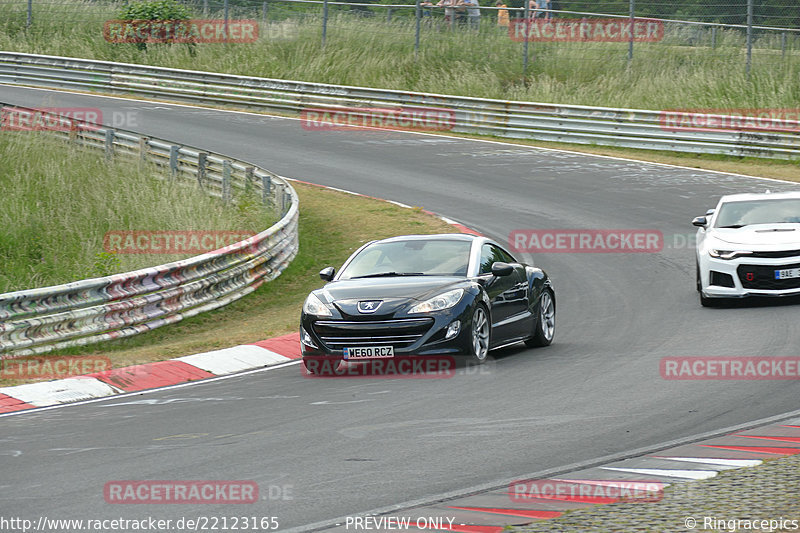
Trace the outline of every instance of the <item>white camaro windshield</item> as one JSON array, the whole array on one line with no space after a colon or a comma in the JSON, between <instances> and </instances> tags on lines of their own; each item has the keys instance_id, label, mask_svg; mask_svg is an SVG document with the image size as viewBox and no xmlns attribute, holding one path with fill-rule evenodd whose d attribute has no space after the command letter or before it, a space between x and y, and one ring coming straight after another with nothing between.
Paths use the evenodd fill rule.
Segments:
<instances>
[{"instance_id":1,"label":"white camaro windshield","mask_svg":"<svg viewBox=\"0 0 800 533\"><path fill-rule=\"evenodd\" d=\"M715 228L738 227L755 224L792 223L800 223L800 199L773 199L727 202L720 207L715 224Z\"/></svg>"}]
</instances>

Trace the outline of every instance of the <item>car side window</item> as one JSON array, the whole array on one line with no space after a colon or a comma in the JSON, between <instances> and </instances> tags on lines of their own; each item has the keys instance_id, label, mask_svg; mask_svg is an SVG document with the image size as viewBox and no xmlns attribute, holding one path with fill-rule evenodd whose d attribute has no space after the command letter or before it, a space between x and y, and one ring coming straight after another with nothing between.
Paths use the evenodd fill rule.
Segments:
<instances>
[{"instance_id":1,"label":"car side window","mask_svg":"<svg viewBox=\"0 0 800 533\"><path fill-rule=\"evenodd\" d=\"M487 274L491 273L491 267L494 262L504 262L513 263L515 262L513 258L498 247L491 244L483 244L481 251L480 267L479 274Z\"/></svg>"}]
</instances>

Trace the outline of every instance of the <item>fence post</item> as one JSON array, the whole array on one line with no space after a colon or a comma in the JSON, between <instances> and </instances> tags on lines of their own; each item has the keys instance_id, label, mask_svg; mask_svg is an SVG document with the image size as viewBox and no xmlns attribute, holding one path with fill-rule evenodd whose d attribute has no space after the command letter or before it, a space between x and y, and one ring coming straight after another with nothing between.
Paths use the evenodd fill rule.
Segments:
<instances>
[{"instance_id":1,"label":"fence post","mask_svg":"<svg viewBox=\"0 0 800 533\"><path fill-rule=\"evenodd\" d=\"M713 25L712 30L712 50L716 48L717 35L717 31L718 27Z\"/></svg>"},{"instance_id":2,"label":"fence post","mask_svg":"<svg viewBox=\"0 0 800 533\"><path fill-rule=\"evenodd\" d=\"M78 128L78 124L76 120L72 119L70 121L70 126L69 137L70 141L77 143Z\"/></svg>"},{"instance_id":3,"label":"fence post","mask_svg":"<svg viewBox=\"0 0 800 533\"><path fill-rule=\"evenodd\" d=\"M207 162L208 152L200 152L198 155L198 166L197 177L198 185L201 189L205 187L204 186L207 168Z\"/></svg>"},{"instance_id":4,"label":"fence post","mask_svg":"<svg viewBox=\"0 0 800 533\"><path fill-rule=\"evenodd\" d=\"M231 197L231 174L232 168L230 160L224 160L223 163L222 190L223 200L226 204L230 201Z\"/></svg>"},{"instance_id":5,"label":"fence post","mask_svg":"<svg viewBox=\"0 0 800 533\"><path fill-rule=\"evenodd\" d=\"M629 66L633 59L634 37L635 11L635 0L630 0L629 7L630 34L628 52L628 62Z\"/></svg>"},{"instance_id":6,"label":"fence post","mask_svg":"<svg viewBox=\"0 0 800 533\"><path fill-rule=\"evenodd\" d=\"M268 11L268 4L266 0L262 2L262 21L265 25L267 21Z\"/></svg>"},{"instance_id":7,"label":"fence post","mask_svg":"<svg viewBox=\"0 0 800 533\"><path fill-rule=\"evenodd\" d=\"M170 175L170 179L174 179L176 177L178 170L178 155L179 147L176 145L171 145L170 148L169 163Z\"/></svg>"},{"instance_id":8,"label":"fence post","mask_svg":"<svg viewBox=\"0 0 800 533\"><path fill-rule=\"evenodd\" d=\"M419 50L420 38L421 14L421 0L416 0L415 11L415 16L416 20L415 25L415 59L418 54Z\"/></svg>"},{"instance_id":9,"label":"fence post","mask_svg":"<svg viewBox=\"0 0 800 533\"><path fill-rule=\"evenodd\" d=\"M327 24L328 18L328 0L323 0L323 12L322 35L322 48L324 48L326 43Z\"/></svg>"},{"instance_id":10,"label":"fence post","mask_svg":"<svg viewBox=\"0 0 800 533\"><path fill-rule=\"evenodd\" d=\"M106 161L110 161L113 159L114 151L114 130L107 128L105 131L105 155Z\"/></svg>"},{"instance_id":11,"label":"fence post","mask_svg":"<svg viewBox=\"0 0 800 533\"><path fill-rule=\"evenodd\" d=\"M747 7L747 33L746 44L747 48L746 61L746 73L749 80L751 67L752 57L752 35L753 13L753 0L748 0Z\"/></svg>"},{"instance_id":12,"label":"fence post","mask_svg":"<svg viewBox=\"0 0 800 533\"><path fill-rule=\"evenodd\" d=\"M387 9L387 23L389 23L391 22L392 14L392 9L393 8L389 7Z\"/></svg>"},{"instance_id":13,"label":"fence post","mask_svg":"<svg viewBox=\"0 0 800 533\"><path fill-rule=\"evenodd\" d=\"M26 29L30 27L32 23L32 0L28 0L27 5Z\"/></svg>"},{"instance_id":14,"label":"fence post","mask_svg":"<svg viewBox=\"0 0 800 533\"><path fill-rule=\"evenodd\" d=\"M786 52L787 36L786 32L782 32L781 35L781 45L782 57L785 57Z\"/></svg>"},{"instance_id":15,"label":"fence post","mask_svg":"<svg viewBox=\"0 0 800 533\"><path fill-rule=\"evenodd\" d=\"M229 10L229 2L228 0L224 0L224 17L225 39L227 43L229 33L228 32Z\"/></svg>"},{"instance_id":16,"label":"fence post","mask_svg":"<svg viewBox=\"0 0 800 533\"><path fill-rule=\"evenodd\" d=\"M204 17L208 17L208 0L203 0L203 15Z\"/></svg>"},{"instance_id":17,"label":"fence post","mask_svg":"<svg viewBox=\"0 0 800 533\"><path fill-rule=\"evenodd\" d=\"M529 0L523 0L524 4L523 17L523 29L524 33L523 38L523 81L527 74L528 64L528 53L530 28L529 27L530 21L529 17L530 15L529 11L530 4Z\"/></svg>"}]
</instances>

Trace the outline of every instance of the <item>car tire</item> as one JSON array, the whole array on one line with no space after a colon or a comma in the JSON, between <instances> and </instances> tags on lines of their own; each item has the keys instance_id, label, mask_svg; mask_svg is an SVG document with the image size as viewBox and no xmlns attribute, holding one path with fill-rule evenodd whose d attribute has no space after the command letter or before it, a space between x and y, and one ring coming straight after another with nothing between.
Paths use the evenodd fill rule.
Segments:
<instances>
[{"instance_id":1,"label":"car tire","mask_svg":"<svg viewBox=\"0 0 800 533\"><path fill-rule=\"evenodd\" d=\"M470 342L469 363L477 365L481 365L487 360L491 337L491 324L488 313L483 305L478 305L473 312L470 324Z\"/></svg>"},{"instance_id":2,"label":"car tire","mask_svg":"<svg viewBox=\"0 0 800 533\"><path fill-rule=\"evenodd\" d=\"M545 289L542 293L539 300L537 316L534 326L534 335L524 341L528 347L541 347L550 345L553 341L555 330L555 312L556 310L553 292L549 289Z\"/></svg>"},{"instance_id":3,"label":"car tire","mask_svg":"<svg viewBox=\"0 0 800 533\"><path fill-rule=\"evenodd\" d=\"M701 280L699 262L696 262L696 288L697 292L701 292L702 291Z\"/></svg>"},{"instance_id":4,"label":"car tire","mask_svg":"<svg viewBox=\"0 0 800 533\"><path fill-rule=\"evenodd\" d=\"M321 375L319 376L335 375L338 368L339 368L341 360L334 358L315 357L313 358L304 358L302 363L307 373L311 375Z\"/></svg>"}]
</instances>

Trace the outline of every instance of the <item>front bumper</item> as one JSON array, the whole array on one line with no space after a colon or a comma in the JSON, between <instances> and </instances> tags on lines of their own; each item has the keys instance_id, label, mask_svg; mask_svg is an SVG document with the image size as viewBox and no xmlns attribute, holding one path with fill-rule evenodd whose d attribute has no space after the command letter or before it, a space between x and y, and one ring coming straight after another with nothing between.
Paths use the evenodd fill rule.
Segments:
<instances>
[{"instance_id":1,"label":"front bumper","mask_svg":"<svg viewBox=\"0 0 800 533\"><path fill-rule=\"evenodd\" d=\"M371 346L393 346L395 356L412 355L426 356L431 355L454 355L468 353L470 348L469 325L466 321L470 314L464 309L459 312L443 312L420 316L396 318L388 317L375 317L368 320L356 320L352 317L334 318L320 318L303 315L301 319L301 348L303 356L329 356L339 358L343 358L343 348L349 348ZM459 332L451 338L446 338L447 329L455 320L460 322Z\"/></svg>"},{"instance_id":2,"label":"front bumper","mask_svg":"<svg viewBox=\"0 0 800 533\"><path fill-rule=\"evenodd\" d=\"M800 295L800 278L793 278L781 280L776 280L773 273L777 270L796 268L800 268L800 257L779 258L741 257L730 260L725 260L712 257L706 253L697 258L700 267L701 289L703 296L711 298L742 298L751 296L764 297L786 297Z\"/></svg>"}]
</instances>

